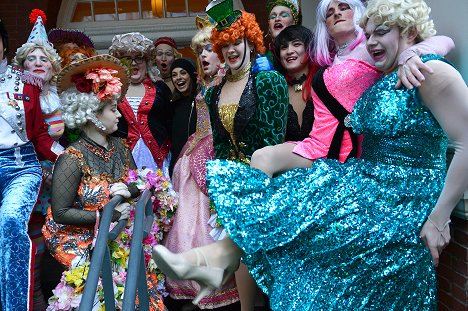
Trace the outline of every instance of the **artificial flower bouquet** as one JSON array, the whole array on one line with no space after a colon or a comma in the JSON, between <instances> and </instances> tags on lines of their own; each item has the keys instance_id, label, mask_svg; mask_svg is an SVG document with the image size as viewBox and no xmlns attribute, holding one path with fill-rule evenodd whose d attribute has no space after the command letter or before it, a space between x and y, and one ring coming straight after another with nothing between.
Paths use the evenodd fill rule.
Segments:
<instances>
[{"instance_id":1,"label":"artificial flower bouquet","mask_svg":"<svg viewBox=\"0 0 468 311\"><path fill-rule=\"evenodd\" d=\"M143 246L149 291L156 291L163 296L167 295L164 284L164 276L157 268L152 258L151 253L154 246L160 243L164 235L170 228L172 224L172 218L178 205L178 198L176 193L172 188L169 178L164 176L161 170L154 172L148 169L137 170L129 170L127 183L138 187L142 191L148 188L152 193L152 204L155 217L150 231L147 237L143 239ZM89 258L75 258L71 268L63 273L60 282L53 291L53 295L49 300L47 311L68 311L77 310L80 304L88 272L90 262ZM115 240L108 242L110 252L116 309L121 311L130 249L132 239L135 210L132 209L126 226ZM93 311L105 310L104 303L104 290L99 279L94 304ZM117 223L112 223L110 229L111 231Z\"/></svg>"}]
</instances>

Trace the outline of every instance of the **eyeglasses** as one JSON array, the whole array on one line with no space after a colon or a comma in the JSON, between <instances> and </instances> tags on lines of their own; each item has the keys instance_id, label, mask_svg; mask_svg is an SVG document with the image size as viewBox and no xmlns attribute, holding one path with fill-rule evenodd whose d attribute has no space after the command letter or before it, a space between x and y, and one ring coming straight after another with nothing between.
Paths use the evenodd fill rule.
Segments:
<instances>
[{"instance_id":1,"label":"eyeglasses","mask_svg":"<svg viewBox=\"0 0 468 311\"><path fill-rule=\"evenodd\" d=\"M213 50L213 45L210 43L207 44L202 47L201 46L196 49L196 51L197 55L201 55L205 50L208 52L212 52Z\"/></svg>"},{"instance_id":2,"label":"eyeglasses","mask_svg":"<svg viewBox=\"0 0 468 311\"><path fill-rule=\"evenodd\" d=\"M140 56L134 57L126 56L128 57L124 57L120 58L121 62L127 63L130 64L134 61L137 64L142 64L145 60L145 58Z\"/></svg>"}]
</instances>

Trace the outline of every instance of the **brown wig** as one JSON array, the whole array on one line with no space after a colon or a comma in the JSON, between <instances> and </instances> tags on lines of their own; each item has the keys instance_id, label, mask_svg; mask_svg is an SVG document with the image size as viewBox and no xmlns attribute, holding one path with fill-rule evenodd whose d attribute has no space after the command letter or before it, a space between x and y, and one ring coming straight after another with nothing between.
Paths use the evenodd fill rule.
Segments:
<instances>
[{"instance_id":1,"label":"brown wig","mask_svg":"<svg viewBox=\"0 0 468 311\"><path fill-rule=\"evenodd\" d=\"M237 40L245 37L250 43L254 45L255 51L254 57L258 53L262 54L265 53L265 47L263 43L263 33L255 19L255 15L241 10L241 17L226 29L220 31L215 28L212 30L211 41L213 44L213 49L222 63L225 61L222 52L222 47L226 45L234 43Z\"/></svg>"}]
</instances>

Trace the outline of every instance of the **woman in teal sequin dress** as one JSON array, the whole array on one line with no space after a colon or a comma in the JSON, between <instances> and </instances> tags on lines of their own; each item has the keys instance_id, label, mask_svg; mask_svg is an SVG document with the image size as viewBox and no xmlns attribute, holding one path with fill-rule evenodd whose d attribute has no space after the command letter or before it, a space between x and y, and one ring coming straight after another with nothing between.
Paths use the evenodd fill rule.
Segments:
<instances>
[{"instance_id":1,"label":"woman in teal sequin dress","mask_svg":"<svg viewBox=\"0 0 468 311\"><path fill-rule=\"evenodd\" d=\"M191 277L205 284L213 280L222 268L225 274L234 269L240 256L258 283L269 296L273 310L436 310L436 286L435 273L431 260L437 266L439 254L450 240L449 225L450 213L468 185L468 89L457 71L439 57L431 55L422 57L435 73L426 75L418 89L395 89L397 58L402 51L434 32L427 5L421 0L370 0L363 24L368 39L367 46L377 68L386 73L358 101L349 120L355 131L364 134L362 159L351 159L346 163L325 159L317 160L310 169L296 169L271 180L262 173L232 162L217 160L209 163L207 176L210 195L231 238L216 243L211 249L196 250L207 255L207 266L195 267L179 256L157 249L155 258L183 276L185 269L190 269ZM445 157L447 136L456 143L456 153L446 178Z\"/></svg>"}]
</instances>

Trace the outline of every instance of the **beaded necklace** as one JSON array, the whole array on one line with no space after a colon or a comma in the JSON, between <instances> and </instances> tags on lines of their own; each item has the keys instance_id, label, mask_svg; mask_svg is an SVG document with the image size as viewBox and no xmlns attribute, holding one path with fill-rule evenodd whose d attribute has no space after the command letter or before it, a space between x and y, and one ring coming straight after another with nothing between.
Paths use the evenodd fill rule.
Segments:
<instances>
[{"instance_id":1,"label":"beaded necklace","mask_svg":"<svg viewBox=\"0 0 468 311\"><path fill-rule=\"evenodd\" d=\"M248 75L250 71L251 67L251 63L249 62L244 68L237 73L235 74L228 74L232 71L229 71L229 72L226 76L227 81L232 82L240 81L242 79Z\"/></svg>"}]
</instances>

